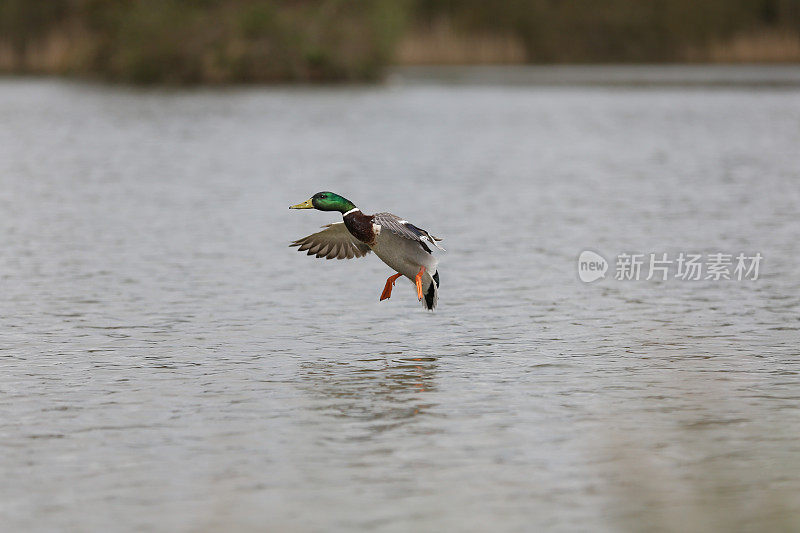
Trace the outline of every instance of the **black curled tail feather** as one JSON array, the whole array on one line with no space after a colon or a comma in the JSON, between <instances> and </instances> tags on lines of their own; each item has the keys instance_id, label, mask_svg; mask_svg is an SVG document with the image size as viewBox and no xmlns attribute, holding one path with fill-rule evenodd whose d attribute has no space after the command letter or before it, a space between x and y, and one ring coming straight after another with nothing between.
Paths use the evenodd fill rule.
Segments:
<instances>
[{"instance_id":1,"label":"black curled tail feather","mask_svg":"<svg viewBox=\"0 0 800 533\"><path fill-rule=\"evenodd\" d=\"M425 306L427 310L433 310L435 307L438 299L437 295L437 291L439 286L439 276L437 270L432 277L433 281L428 288L428 289L424 296L424 300Z\"/></svg>"},{"instance_id":2,"label":"black curled tail feather","mask_svg":"<svg viewBox=\"0 0 800 533\"><path fill-rule=\"evenodd\" d=\"M431 284L427 292L424 296L425 305L426 309L431 310L435 307L435 284Z\"/></svg>"}]
</instances>

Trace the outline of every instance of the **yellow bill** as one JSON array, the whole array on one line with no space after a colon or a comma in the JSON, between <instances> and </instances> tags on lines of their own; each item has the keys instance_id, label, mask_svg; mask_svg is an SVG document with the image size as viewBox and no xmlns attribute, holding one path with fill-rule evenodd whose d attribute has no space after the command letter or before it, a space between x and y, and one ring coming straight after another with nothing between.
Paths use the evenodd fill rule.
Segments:
<instances>
[{"instance_id":1,"label":"yellow bill","mask_svg":"<svg viewBox=\"0 0 800 533\"><path fill-rule=\"evenodd\" d=\"M304 202L299 204L293 205L288 208L292 209L313 209L314 207L312 203L312 199L309 199Z\"/></svg>"}]
</instances>

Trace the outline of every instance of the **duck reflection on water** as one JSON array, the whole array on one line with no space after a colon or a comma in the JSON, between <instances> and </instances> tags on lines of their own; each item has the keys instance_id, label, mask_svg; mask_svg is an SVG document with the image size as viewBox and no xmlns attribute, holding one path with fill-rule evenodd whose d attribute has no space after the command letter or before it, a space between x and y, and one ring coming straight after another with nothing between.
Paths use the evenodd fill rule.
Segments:
<instances>
[{"instance_id":1,"label":"duck reflection on water","mask_svg":"<svg viewBox=\"0 0 800 533\"><path fill-rule=\"evenodd\" d=\"M301 381L307 385L306 390L314 401L312 409L324 412L334 417L341 417L368 422L372 431L381 432L401 426L411 421L415 417L425 414L436 405L429 396L436 391L437 357L425 356L410 356L399 352L383 353L346 361L338 360L316 361L303 364Z\"/></svg>"}]
</instances>

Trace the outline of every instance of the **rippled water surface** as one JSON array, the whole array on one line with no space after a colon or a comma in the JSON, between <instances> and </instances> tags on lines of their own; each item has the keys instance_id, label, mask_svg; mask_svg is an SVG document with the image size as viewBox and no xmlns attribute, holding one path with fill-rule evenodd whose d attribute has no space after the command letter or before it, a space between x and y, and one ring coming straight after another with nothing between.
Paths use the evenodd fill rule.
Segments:
<instances>
[{"instance_id":1,"label":"rippled water surface","mask_svg":"<svg viewBox=\"0 0 800 533\"><path fill-rule=\"evenodd\" d=\"M800 205L800 92L792 88L714 87L601 87L399 82L371 88L267 88L157 91L106 87L47 80L0 80L0 474L0 519L10 531L311 531L646 530L788 530L800 527L800 260L798 209ZM331 213L286 210L319 190L339 191L368 212L389 210L442 237L440 308L433 314L422 311L407 280L399 280L391 301L377 302L389 269L374 257L348 261L317 261L286 246L337 218ZM761 253L765 258L757 281L615 281L613 263L605 279L587 285L578 280L576 258L586 248L611 259L621 252Z\"/></svg>"}]
</instances>

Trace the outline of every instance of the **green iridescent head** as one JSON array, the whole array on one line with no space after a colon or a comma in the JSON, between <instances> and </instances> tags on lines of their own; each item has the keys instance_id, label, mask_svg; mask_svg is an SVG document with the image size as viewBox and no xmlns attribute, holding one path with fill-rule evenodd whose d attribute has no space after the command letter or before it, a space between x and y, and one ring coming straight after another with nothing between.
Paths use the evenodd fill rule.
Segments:
<instances>
[{"instance_id":1,"label":"green iridescent head","mask_svg":"<svg viewBox=\"0 0 800 533\"><path fill-rule=\"evenodd\" d=\"M290 206L290 209L315 209L323 211L337 211L344 213L353 209L357 206L345 198L333 192L326 191L319 192L314 195L308 200L300 204Z\"/></svg>"}]
</instances>

